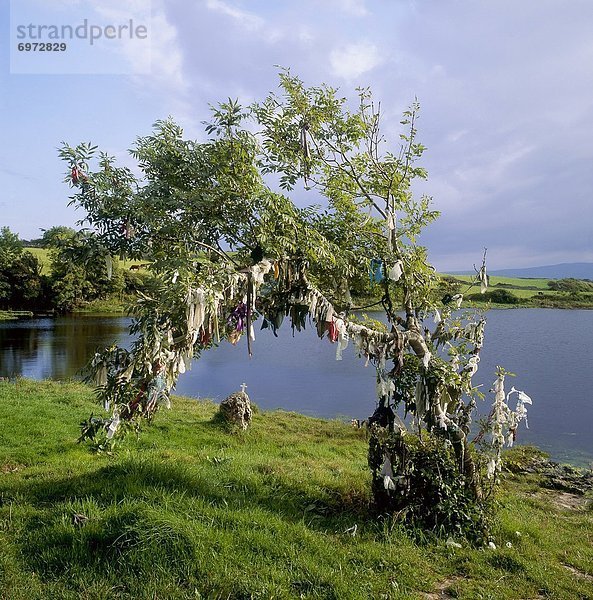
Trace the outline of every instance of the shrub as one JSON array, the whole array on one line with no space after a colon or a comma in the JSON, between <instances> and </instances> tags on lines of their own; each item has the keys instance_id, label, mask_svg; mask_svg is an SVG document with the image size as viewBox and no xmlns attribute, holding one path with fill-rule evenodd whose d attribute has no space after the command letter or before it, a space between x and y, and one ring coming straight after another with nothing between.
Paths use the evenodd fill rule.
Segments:
<instances>
[{"instance_id":1,"label":"shrub","mask_svg":"<svg viewBox=\"0 0 593 600\"><path fill-rule=\"evenodd\" d=\"M376 509L379 513L396 514L411 528L431 532L440 537L454 536L464 538L473 543L481 544L487 541L491 521L492 504L490 496L477 497L475 484L465 476L450 442L441 436L423 431L422 438L410 433L403 433L397 428L393 431L374 425L371 430L368 460L372 475L372 490Z\"/></svg>"},{"instance_id":2,"label":"shrub","mask_svg":"<svg viewBox=\"0 0 593 600\"><path fill-rule=\"evenodd\" d=\"M491 302L501 304L512 304L514 305L519 304L523 301L511 292L505 289L487 290L484 294L472 294L467 296L467 300Z\"/></svg>"}]
</instances>

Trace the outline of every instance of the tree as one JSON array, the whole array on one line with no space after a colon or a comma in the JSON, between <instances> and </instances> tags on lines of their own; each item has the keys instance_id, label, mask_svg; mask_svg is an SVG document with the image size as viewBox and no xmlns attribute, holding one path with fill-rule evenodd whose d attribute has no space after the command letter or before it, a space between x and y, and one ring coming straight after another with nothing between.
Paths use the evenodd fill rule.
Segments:
<instances>
[{"instance_id":1,"label":"tree","mask_svg":"<svg viewBox=\"0 0 593 600\"><path fill-rule=\"evenodd\" d=\"M0 231L0 306L14 310L35 308L43 301L46 285L41 273L41 267L37 258L23 248L23 244L18 235L10 231L9 227L3 227Z\"/></svg>"},{"instance_id":2,"label":"tree","mask_svg":"<svg viewBox=\"0 0 593 600\"><path fill-rule=\"evenodd\" d=\"M98 242L110 252L148 258L159 286L152 294L139 297L132 332L139 334L130 352L116 347L95 356L91 368L100 399L114 410L110 418L88 420L82 436L113 440L123 426L153 415L160 404L169 405L169 392L194 357L224 338L234 343L246 334L250 354L256 318L274 331L286 317L297 331L311 318L320 336L336 343L338 360L349 343L376 367L378 405L372 418L369 457L375 503L381 511L404 510L428 528L480 537L484 532L485 472L492 477L499 465L501 441L518 422L528 397L520 397L521 410L511 411L504 402L504 371L499 371L496 400L483 453L477 455L469 441L470 425L478 393L472 384L483 342L484 319L480 314L458 313L462 294L439 296L439 279L417 240L421 230L438 216L427 197L413 199L411 181L427 176L418 161L425 149L417 140L418 105L414 104L400 122L406 129L395 149L381 133L381 113L367 89L359 89L356 107L328 86L308 88L286 70L280 74L281 92L247 108L231 100L213 108L207 142L187 141L173 120L157 121L152 135L138 139L131 152L143 174L140 179L88 143L60 150L68 165L66 180L76 189L71 201L86 211L85 221L95 229ZM355 319L351 292L370 276L389 324ZM287 196L299 187L319 204L300 209ZM484 263L475 275L484 290L488 283ZM431 331L426 319L431 315L436 325Z\"/></svg>"},{"instance_id":3,"label":"tree","mask_svg":"<svg viewBox=\"0 0 593 600\"><path fill-rule=\"evenodd\" d=\"M0 230L0 267L3 268L10 264L21 255L24 249L23 245L19 238L18 234L12 233L8 227L2 227Z\"/></svg>"},{"instance_id":4,"label":"tree","mask_svg":"<svg viewBox=\"0 0 593 600\"><path fill-rule=\"evenodd\" d=\"M588 280L581 280L573 278L563 278L565 279L551 280L547 283L550 290L557 291L568 292L572 294L587 293L593 292L593 282Z\"/></svg>"},{"instance_id":5,"label":"tree","mask_svg":"<svg viewBox=\"0 0 593 600\"><path fill-rule=\"evenodd\" d=\"M54 306L60 311L67 311L89 301L106 298L123 290L124 282L122 270L94 233L87 231L76 231L68 227L58 226L45 231L42 239L49 252L52 270L51 285Z\"/></svg>"},{"instance_id":6,"label":"tree","mask_svg":"<svg viewBox=\"0 0 593 600\"><path fill-rule=\"evenodd\" d=\"M76 236L76 230L67 226L55 226L43 231L43 234L40 241L43 248L57 248L65 242L73 240Z\"/></svg>"}]
</instances>

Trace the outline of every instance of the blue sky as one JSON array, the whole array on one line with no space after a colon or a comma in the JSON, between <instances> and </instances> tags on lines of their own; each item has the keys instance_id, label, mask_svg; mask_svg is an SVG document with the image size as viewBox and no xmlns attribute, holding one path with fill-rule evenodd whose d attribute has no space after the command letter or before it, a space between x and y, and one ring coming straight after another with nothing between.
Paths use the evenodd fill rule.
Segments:
<instances>
[{"instance_id":1,"label":"blue sky","mask_svg":"<svg viewBox=\"0 0 593 600\"><path fill-rule=\"evenodd\" d=\"M423 237L433 263L442 270L467 269L480 260L483 247L488 247L490 269L593 260L593 3L588 0L282 0L152 0L152 15L146 18L146 0L13 0L13 24L9 0L0 0L0 217L0 222L26 238L40 236L40 228L73 223L81 216L67 206L69 191L56 150L61 142L91 141L128 164L132 164L126 152L137 136L149 133L154 120L172 115L191 137L203 137L202 121L208 117L208 104L234 96L247 102L258 99L277 86L277 64L288 67L310 84L327 82L349 96L357 85L370 86L382 105L387 133L396 140L400 114L417 96L422 108L418 126L420 140L428 147L424 161L430 177L417 190L431 196L442 216ZM78 73L58 74L45 59L34 74L15 73L15 59L41 60L39 56L15 57L14 16L66 22L123 22L131 16L148 21L150 45L136 43L87 46L68 56L78 64Z\"/></svg>"}]
</instances>

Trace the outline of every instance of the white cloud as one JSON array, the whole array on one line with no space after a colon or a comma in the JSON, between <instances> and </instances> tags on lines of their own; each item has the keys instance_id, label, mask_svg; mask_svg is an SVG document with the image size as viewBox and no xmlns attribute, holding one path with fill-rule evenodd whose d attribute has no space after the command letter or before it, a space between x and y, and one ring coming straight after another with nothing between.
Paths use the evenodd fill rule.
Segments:
<instances>
[{"instance_id":1,"label":"white cloud","mask_svg":"<svg viewBox=\"0 0 593 600\"><path fill-rule=\"evenodd\" d=\"M136 23L148 25L148 44L141 44L134 40L121 39L116 47L118 52L128 63L132 83L140 99L163 95L161 116L172 115L187 128L194 129L196 125L189 96L190 86L190 77L185 71L184 54L179 40L178 26L169 20L166 10L166 0L103 0L100 5L95 6L96 13L114 22L125 22L132 17Z\"/></svg>"},{"instance_id":2,"label":"white cloud","mask_svg":"<svg viewBox=\"0 0 593 600\"><path fill-rule=\"evenodd\" d=\"M460 129L462 130L457 130L447 134L446 139L449 142L454 143L458 141L463 137L467 135L470 132L466 129Z\"/></svg>"},{"instance_id":3,"label":"white cloud","mask_svg":"<svg viewBox=\"0 0 593 600\"><path fill-rule=\"evenodd\" d=\"M336 4L339 9L354 16L367 16L369 12L366 7L365 0L335 0L334 4Z\"/></svg>"},{"instance_id":4,"label":"white cloud","mask_svg":"<svg viewBox=\"0 0 593 600\"><path fill-rule=\"evenodd\" d=\"M377 46L367 41L363 41L356 43L350 44L333 49L330 53L330 64L332 73L336 76L348 80L354 79L378 66L383 61Z\"/></svg>"},{"instance_id":5,"label":"white cloud","mask_svg":"<svg viewBox=\"0 0 593 600\"><path fill-rule=\"evenodd\" d=\"M190 87L184 69L183 53L179 41L177 28L168 20L163 0L153 0L149 3L144 0L104 0L95 9L98 14L115 22L123 22L130 18L134 18L139 23L148 25L148 50L145 44L140 44L133 40L121 40L117 47L129 65L133 82L139 95L152 95L166 90L166 111L183 120L190 120L191 108L187 97Z\"/></svg>"},{"instance_id":6,"label":"white cloud","mask_svg":"<svg viewBox=\"0 0 593 600\"><path fill-rule=\"evenodd\" d=\"M57 10L64 8L70 8L74 6L79 6L82 2L82 0L52 0L52 9Z\"/></svg>"},{"instance_id":7,"label":"white cloud","mask_svg":"<svg viewBox=\"0 0 593 600\"><path fill-rule=\"evenodd\" d=\"M312 44L315 40L315 35L310 27L302 25L297 32L297 37L300 42L308 46Z\"/></svg>"},{"instance_id":8,"label":"white cloud","mask_svg":"<svg viewBox=\"0 0 593 600\"><path fill-rule=\"evenodd\" d=\"M206 5L208 9L222 14L232 18L244 28L250 30L256 30L261 28L264 24L264 20L260 17L249 12L241 10L221 0L207 0Z\"/></svg>"},{"instance_id":9,"label":"white cloud","mask_svg":"<svg viewBox=\"0 0 593 600\"><path fill-rule=\"evenodd\" d=\"M152 41L152 77L158 85L164 87L171 92L184 93L188 89L183 70L183 55L178 43L177 30L167 19L164 12L154 12L151 23Z\"/></svg>"},{"instance_id":10,"label":"white cloud","mask_svg":"<svg viewBox=\"0 0 593 600\"><path fill-rule=\"evenodd\" d=\"M99 14L114 20L118 20L125 16L129 17L138 15L144 13L149 13L150 3L142 0L103 0L101 4L94 4L93 7Z\"/></svg>"},{"instance_id":11,"label":"white cloud","mask_svg":"<svg viewBox=\"0 0 593 600\"><path fill-rule=\"evenodd\" d=\"M461 181L468 182L483 182L487 180L495 182L506 175L506 170L534 150L534 145L518 144L512 144L501 148L492 150L475 162L473 166L456 170L455 174Z\"/></svg>"},{"instance_id":12,"label":"white cloud","mask_svg":"<svg viewBox=\"0 0 593 600\"><path fill-rule=\"evenodd\" d=\"M122 54L129 65L129 72L143 77L135 77L136 83L141 86L164 88L173 94L184 94L188 88L183 72L183 56L179 45L176 27L169 22L160 1L146 2L146 0L103 0L101 4L94 7L97 13L112 22L126 22L131 18L138 24L148 26L148 45L133 39L121 39L114 47Z\"/></svg>"}]
</instances>

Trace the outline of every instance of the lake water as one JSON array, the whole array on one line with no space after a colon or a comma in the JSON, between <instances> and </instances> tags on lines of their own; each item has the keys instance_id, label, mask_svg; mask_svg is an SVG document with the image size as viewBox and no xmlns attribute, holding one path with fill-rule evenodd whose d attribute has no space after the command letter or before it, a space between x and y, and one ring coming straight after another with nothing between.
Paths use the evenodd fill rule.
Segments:
<instances>
[{"instance_id":1,"label":"lake water","mask_svg":"<svg viewBox=\"0 0 593 600\"><path fill-rule=\"evenodd\" d=\"M518 376L508 380L508 385L524 390L534 399L529 412L529 430L521 427L518 442L536 444L557 459L583 464L593 461L593 361L592 357L593 311L575 310L515 309L488 311L485 343L479 370L473 381L484 384L483 391L487 393L495 377L495 367L499 364ZM373 411L375 402L375 375L372 366L365 368L350 346L344 353L344 360L335 362L335 347L326 340L320 341L311 328L293 337L290 327L284 326L277 339L268 330L256 333L258 339L253 343L254 356L249 360L244 338L235 348L226 342L207 353L178 381L177 394L221 400L245 382L251 399L264 409L282 408L320 417L366 418ZM62 379L75 376L95 350L114 343L128 345L131 339L127 331L129 318L78 316L49 319L33 319L14 322L0 322L0 376ZM488 393L479 410L487 414L492 399Z\"/></svg>"}]
</instances>

